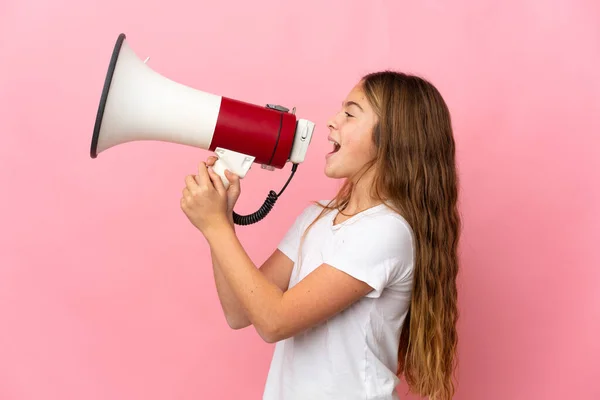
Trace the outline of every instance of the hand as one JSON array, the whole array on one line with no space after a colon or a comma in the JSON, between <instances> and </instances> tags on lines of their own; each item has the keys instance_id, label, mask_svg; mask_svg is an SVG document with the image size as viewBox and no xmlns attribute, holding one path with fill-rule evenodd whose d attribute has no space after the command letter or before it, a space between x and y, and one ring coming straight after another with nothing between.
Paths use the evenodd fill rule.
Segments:
<instances>
[{"instance_id":1,"label":"hand","mask_svg":"<svg viewBox=\"0 0 600 400\"><path fill-rule=\"evenodd\" d=\"M225 175L230 184L227 190L227 215L229 219L231 224L233 224L233 209L241 193L240 181L239 177L228 170L225 170ZM209 168L214 165L218 158L215 156L211 156L206 160L206 164Z\"/></svg>"},{"instance_id":2,"label":"hand","mask_svg":"<svg viewBox=\"0 0 600 400\"><path fill-rule=\"evenodd\" d=\"M185 179L186 186L182 191L183 196L180 201L181 208L191 222L195 226L206 236L206 232L211 229L218 228L229 223L227 214L228 206L228 196L220 177L210 167L209 169L203 161L198 165L198 175L188 175Z\"/></svg>"}]
</instances>

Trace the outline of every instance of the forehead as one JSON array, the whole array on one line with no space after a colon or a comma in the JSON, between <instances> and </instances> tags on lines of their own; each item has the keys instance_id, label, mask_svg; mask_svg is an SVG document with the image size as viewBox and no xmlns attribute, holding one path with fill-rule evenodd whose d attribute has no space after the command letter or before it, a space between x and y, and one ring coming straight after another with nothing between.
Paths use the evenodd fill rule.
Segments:
<instances>
[{"instance_id":1,"label":"forehead","mask_svg":"<svg viewBox=\"0 0 600 400\"><path fill-rule=\"evenodd\" d=\"M366 112L370 111L370 106L363 89L361 85L357 83L348 94L343 102L343 106L349 107L352 106L356 106Z\"/></svg>"},{"instance_id":2,"label":"forehead","mask_svg":"<svg viewBox=\"0 0 600 400\"><path fill-rule=\"evenodd\" d=\"M363 102L366 101L366 98L362 85L358 84L351 89L346 98L346 101L353 101L357 102L359 101Z\"/></svg>"}]
</instances>

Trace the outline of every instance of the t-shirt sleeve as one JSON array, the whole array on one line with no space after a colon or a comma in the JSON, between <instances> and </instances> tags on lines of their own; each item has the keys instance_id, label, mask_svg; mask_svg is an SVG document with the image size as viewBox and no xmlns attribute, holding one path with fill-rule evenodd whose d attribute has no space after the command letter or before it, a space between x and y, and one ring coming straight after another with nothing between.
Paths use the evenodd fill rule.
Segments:
<instances>
[{"instance_id":1,"label":"t-shirt sleeve","mask_svg":"<svg viewBox=\"0 0 600 400\"><path fill-rule=\"evenodd\" d=\"M293 223L279 243L277 248L295 263L297 262L299 250L300 242L305 229L311 221L308 220L312 212L312 207L310 206L305 208L302 213L298 215Z\"/></svg>"},{"instance_id":2,"label":"t-shirt sleeve","mask_svg":"<svg viewBox=\"0 0 600 400\"><path fill-rule=\"evenodd\" d=\"M323 262L336 268L355 278L365 282L374 289L366 297L379 297L383 291L385 287L403 278L413 266L413 256L412 233L405 223L394 217L389 216L371 221L367 224L358 224L352 227L344 234L335 239L331 246L327 246L323 254Z\"/></svg>"}]
</instances>

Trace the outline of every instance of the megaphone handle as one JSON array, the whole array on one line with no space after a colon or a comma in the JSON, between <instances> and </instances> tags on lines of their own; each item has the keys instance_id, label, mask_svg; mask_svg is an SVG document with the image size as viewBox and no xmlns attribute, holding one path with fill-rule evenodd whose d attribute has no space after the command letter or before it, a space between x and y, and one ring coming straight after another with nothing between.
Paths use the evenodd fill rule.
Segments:
<instances>
[{"instance_id":1,"label":"megaphone handle","mask_svg":"<svg viewBox=\"0 0 600 400\"><path fill-rule=\"evenodd\" d=\"M225 172L226 169L230 169L223 160L219 158L214 164L213 167L214 172L218 174L221 178L222 181L225 188L226 189L228 189L230 183L226 177Z\"/></svg>"},{"instance_id":2,"label":"megaphone handle","mask_svg":"<svg viewBox=\"0 0 600 400\"><path fill-rule=\"evenodd\" d=\"M213 169L220 177L226 189L229 187L229 182L226 177L225 172L226 169L230 171L241 178L243 178L251 167L255 159L255 157L230 150L216 147L215 152L218 158L213 167Z\"/></svg>"}]
</instances>

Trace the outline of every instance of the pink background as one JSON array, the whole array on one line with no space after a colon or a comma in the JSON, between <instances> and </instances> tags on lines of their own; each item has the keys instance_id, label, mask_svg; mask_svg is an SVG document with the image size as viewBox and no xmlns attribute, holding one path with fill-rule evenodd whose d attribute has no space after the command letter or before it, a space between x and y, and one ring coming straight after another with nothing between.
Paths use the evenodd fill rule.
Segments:
<instances>
[{"instance_id":1,"label":"pink background","mask_svg":"<svg viewBox=\"0 0 600 400\"><path fill-rule=\"evenodd\" d=\"M297 108L298 115L319 123L307 160L272 213L262 223L237 230L252 258L261 264L307 201L332 196L339 184L323 176L324 154L329 150L324 123L363 72L388 67L421 74L436 83L453 111L462 187L461 208L464 221L460 283L460 363L457 399L600 399L600 259L597 244L600 233L600 4L593 0L463 1L250 1L246 2L150 1L1 0L0 15L0 400L210 399L260 399L273 347L262 342L253 329L230 331L223 318L214 286L207 245L178 208L185 176L210 154L204 150L163 143L136 143L113 148L94 160L89 159L89 145L99 98L114 41L124 31L133 50L161 74L195 88L259 104L276 103ZM268 172L255 166L244 181L238 212L253 212L271 189L280 189L290 170Z\"/></svg>"}]
</instances>

